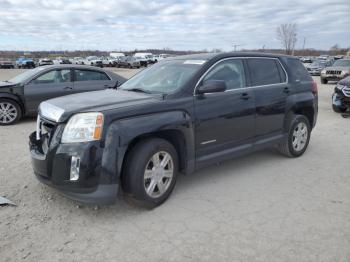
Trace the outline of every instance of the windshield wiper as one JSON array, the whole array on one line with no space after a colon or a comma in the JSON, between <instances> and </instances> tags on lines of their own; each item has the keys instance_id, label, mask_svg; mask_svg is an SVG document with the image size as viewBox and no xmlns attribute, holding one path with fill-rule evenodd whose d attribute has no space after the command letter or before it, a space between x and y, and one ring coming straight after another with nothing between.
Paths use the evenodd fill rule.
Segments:
<instances>
[{"instance_id":1,"label":"windshield wiper","mask_svg":"<svg viewBox=\"0 0 350 262\"><path fill-rule=\"evenodd\" d=\"M153 92L140 88L132 88L130 89L123 89L127 91L140 92L150 94Z\"/></svg>"}]
</instances>

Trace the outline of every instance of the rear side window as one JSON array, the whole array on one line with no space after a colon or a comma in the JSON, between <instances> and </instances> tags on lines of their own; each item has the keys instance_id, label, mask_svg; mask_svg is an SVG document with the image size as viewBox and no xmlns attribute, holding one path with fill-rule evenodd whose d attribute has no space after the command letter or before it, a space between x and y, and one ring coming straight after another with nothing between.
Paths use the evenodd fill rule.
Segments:
<instances>
[{"instance_id":1,"label":"rear side window","mask_svg":"<svg viewBox=\"0 0 350 262\"><path fill-rule=\"evenodd\" d=\"M302 81L311 81L311 77L308 72L304 65L301 63L299 59L291 58L287 58L288 67L289 69L290 75L293 81L297 80Z\"/></svg>"},{"instance_id":2,"label":"rear side window","mask_svg":"<svg viewBox=\"0 0 350 262\"><path fill-rule=\"evenodd\" d=\"M276 84L285 82L286 80L285 74L279 63L276 59L258 58L251 58L247 60L250 73L251 80L253 86Z\"/></svg>"},{"instance_id":3,"label":"rear side window","mask_svg":"<svg viewBox=\"0 0 350 262\"><path fill-rule=\"evenodd\" d=\"M75 81L87 81L110 80L108 76L105 73L96 71L88 70L75 70Z\"/></svg>"}]
</instances>

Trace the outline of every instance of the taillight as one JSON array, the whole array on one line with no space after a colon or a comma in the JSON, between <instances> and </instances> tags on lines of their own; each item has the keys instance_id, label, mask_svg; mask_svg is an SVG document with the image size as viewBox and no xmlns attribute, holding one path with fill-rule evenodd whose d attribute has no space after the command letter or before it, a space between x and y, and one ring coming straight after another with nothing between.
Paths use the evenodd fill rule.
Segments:
<instances>
[{"instance_id":1,"label":"taillight","mask_svg":"<svg viewBox=\"0 0 350 262\"><path fill-rule=\"evenodd\" d=\"M312 93L315 95L319 94L318 93L318 87L316 82L314 80L312 83Z\"/></svg>"}]
</instances>

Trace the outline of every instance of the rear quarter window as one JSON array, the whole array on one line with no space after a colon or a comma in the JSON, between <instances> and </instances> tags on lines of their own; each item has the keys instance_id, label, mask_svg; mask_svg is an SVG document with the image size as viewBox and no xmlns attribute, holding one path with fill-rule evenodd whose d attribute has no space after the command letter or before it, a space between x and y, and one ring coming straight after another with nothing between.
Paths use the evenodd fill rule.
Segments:
<instances>
[{"instance_id":1,"label":"rear quarter window","mask_svg":"<svg viewBox=\"0 0 350 262\"><path fill-rule=\"evenodd\" d=\"M305 67L300 61L299 59L293 58L288 58L286 59L287 61L289 74L292 81L311 81L312 79L310 75Z\"/></svg>"},{"instance_id":2,"label":"rear quarter window","mask_svg":"<svg viewBox=\"0 0 350 262\"><path fill-rule=\"evenodd\" d=\"M284 72L279 63L276 59L262 58L248 58L247 61L249 69L251 81L253 86L269 85L274 84L282 83L286 81L286 77Z\"/></svg>"}]
</instances>

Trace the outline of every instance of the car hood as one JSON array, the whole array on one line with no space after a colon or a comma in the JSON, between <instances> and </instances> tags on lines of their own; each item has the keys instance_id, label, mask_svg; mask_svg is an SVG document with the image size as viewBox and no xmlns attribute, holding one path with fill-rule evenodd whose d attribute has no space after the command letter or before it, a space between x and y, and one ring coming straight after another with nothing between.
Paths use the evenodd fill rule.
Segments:
<instances>
[{"instance_id":1,"label":"car hood","mask_svg":"<svg viewBox=\"0 0 350 262\"><path fill-rule=\"evenodd\" d=\"M108 90L89 92L65 96L45 101L40 104L39 109L39 114L45 118L57 122L64 122L73 114L81 112L101 112L108 110L135 106L146 103L151 103L159 100L162 96L129 91L109 89Z\"/></svg>"},{"instance_id":2,"label":"car hood","mask_svg":"<svg viewBox=\"0 0 350 262\"><path fill-rule=\"evenodd\" d=\"M9 82L0 81L0 88L3 88L8 87L6 88L11 87L12 87L16 85L15 83Z\"/></svg>"}]
</instances>

